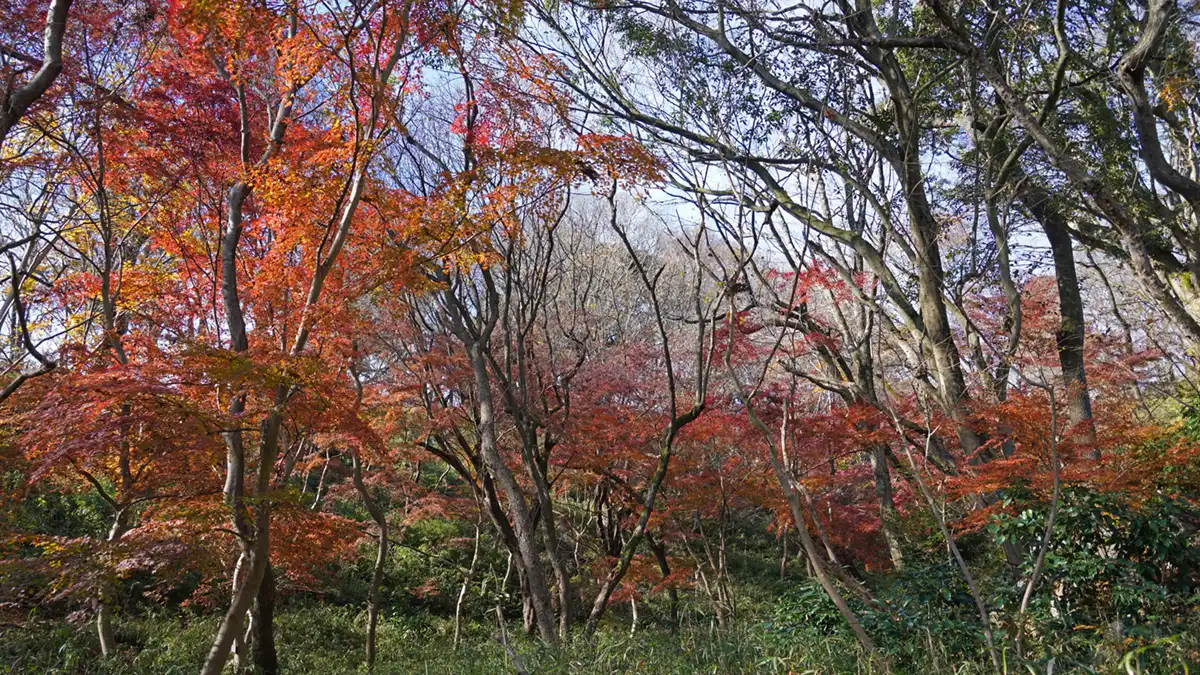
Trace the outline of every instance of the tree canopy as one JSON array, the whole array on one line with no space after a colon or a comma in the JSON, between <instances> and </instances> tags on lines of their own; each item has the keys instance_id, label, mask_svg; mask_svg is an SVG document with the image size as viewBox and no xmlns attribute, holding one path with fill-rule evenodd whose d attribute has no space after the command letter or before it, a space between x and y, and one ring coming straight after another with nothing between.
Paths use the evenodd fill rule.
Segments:
<instances>
[{"instance_id":1,"label":"tree canopy","mask_svg":"<svg viewBox=\"0 0 1200 675\"><path fill-rule=\"evenodd\" d=\"M917 672L1176 672L1200 664L1200 283L1200 7L1175 0L1047 2L852 0L797 4L767 0L10 0L0 3L0 366L0 552L0 623L12 672L461 672Z\"/></svg>"}]
</instances>

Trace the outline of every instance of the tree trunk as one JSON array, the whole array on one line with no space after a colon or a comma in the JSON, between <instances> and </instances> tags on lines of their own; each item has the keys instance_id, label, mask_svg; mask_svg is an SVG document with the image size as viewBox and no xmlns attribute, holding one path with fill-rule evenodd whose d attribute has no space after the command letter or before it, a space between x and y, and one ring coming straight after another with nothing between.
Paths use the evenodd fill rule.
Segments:
<instances>
[{"instance_id":1,"label":"tree trunk","mask_svg":"<svg viewBox=\"0 0 1200 675\"><path fill-rule=\"evenodd\" d=\"M881 531L887 544L890 557L894 567L898 571L903 569L903 555L900 538L898 531L899 515L895 505L886 448L884 445L871 449L870 457L874 478L875 492L879 508L881 524Z\"/></svg>"},{"instance_id":2,"label":"tree trunk","mask_svg":"<svg viewBox=\"0 0 1200 675\"><path fill-rule=\"evenodd\" d=\"M72 0L53 0L47 10L43 35L43 59L33 77L24 85L7 92L0 108L0 145L4 142L6 136L28 110L50 87L62 71L63 65L62 52L63 40L69 10L72 4Z\"/></svg>"},{"instance_id":3,"label":"tree trunk","mask_svg":"<svg viewBox=\"0 0 1200 675\"><path fill-rule=\"evenodd\" d=\"M523 568L518 567L518 579L521 591L522 605L522 615L523 627L526 634L531 635L535 633L537 628L536 619L536 613L531 596L528 582ZM518 565L521 558L517 557Z\"/></svg>"},{"instance_id":4,"label":"tree trunk","mask_svg":"<svg viewBox=\"0 0 1200 675\"><path fill-rule=\"evenodd\" d=\"M649 520L654 508L658 492L665 479L673 453L673 445L678 432L700 416L703 409L703 396L690 410L672 419L661 442L657 468L647 487L639 519L624 546L617 564L604 581L594 600L586 622L585 631L589 636L594 634L607 607L609 599L625 575L640 544L646 533Z\"/></svg>"},{"instance_id":5,"label":"tree trunk","mask_svg":"<svg viewBox=\"0 0 1200 675\"><path fill-rule=\"evenodd\" d=\"M279 667L274 635L274 613L277 595L273 566L268 560L263 578L254 601L251 629L252 650L254 663L260 675L279 675Z\"/></svg>"},{"instance_id":6,"label":"tree trunk","mask_svg":"<svg viewBox=\"0 0 1200 675\"><path fill-rule=\"evenodd\" d=\"M752 399L747 393L732 366L730 351L725 352L725 365L738 394L744 403L747 416L751 422L762 434L767 445L769 461L787 501L805 553L823 589L845 620L867 654L873 659L877 654L876 645L863 628L856 614L849 606L825 570L808 529L799 488L783 460L782 451L786 451L788 410L785 405L778 443L771 429L756 413Z\"/></svg>"},{"instance_id":7,"label":"tree trunk","mask_svg":"<svg viewBox=\"0 0 1200 675\"><path fill-rule=\"evenodd\" d=\"M541 566L540 555L527 506L513 475L499 454L494 435L494 417L487 375L482 372L485 367L479 347L475 346L471 349L480 403L481 451L507 502L514 531L521 554L520 562L525 568L525 576L539 634L547 643L554 643L557 636L553 620L554 616L549 591Z\"/></svg>"},{"instance_id":8,"label":"tree trunk","mask_svg":"<svg viewBox=\"0 0 1200 675\"><path fill-rule=\"evenodd\" d=\"M230 606L220 624L215 638L201 670L201 675L220 675L223 670L234 642L242 633L242 624L253 602L264 577L268 561L268 552L265 537L260 536L249 554L249 568L245 577L236 590Z\"/></svg>"},{"instance_id":9,"label":"tree trunk","mask_svg":"<svg viewBox=\"0 0 1200 675\"><path fill-rule=\"evenodd\" d=\"M365 649L365 660L368 671L374 668L376 654L377 628L380 615L380 595L386 561L388 553L388 535L386 519L379 525L380 529L378 540L377 553L368 593L368 616L367 637Z\"/></svg>"},{"instance_id":10,"label":"tree trunk","mask_svg":"<svg viewBox=\"0 0 1200 675\"><path fill-rule=\"evenodd\" d=\"M463 580L455 607L455 619L453 641L453 646L456 651L459 647L462 625L462 610L479 557L480 533L480 528L478 522L475 527L475 533L472 559Z\"/></svg>"},{"instance_id":11,"label":"tree trunk","mask_svg":"<svg viewBox=\"0 0 1200 675\"><path fill-rule=\"evenodd\" d=\"M97 596L96 615L96 627L103 657L110 656L116 649L116 645L112 621L111 598L107 589L103 589ZM122 506L118 508L106 540L110 544L119 540L129 529L127 521L127 507Z\"/></svg>"},{"instance_id":12,"label":"tree trunk","mask_svg":"<svg viewBox=\"0 0 1200 675\"><path fill-rule=\"evenodd\" d=\"M874 655L876 651L875 644L862 627L856 615L833 583L828 574L808 530L799 496L789 475L785 474L782 465L776 467L776 472L782 484L792 486L783 488L798 531L803 549L816 577L824 590L848 624L862 646L868 653Z\"/></svg>"},{"instance_id":13,"label":"tree trunk","mask_svg":"<svg viewBox=\"0 0 1200 675\"><path fill-rule=\"evenodd\" d=\"M456 295L453 280L446 278L442 294L443 304L449 316L452 334L465 346L474 381L477 415L475 421L480 456L503 496L520 554L519 564L523 567L536 617L536 626L543 641L552 644L557 642L553 610L548 586L541 565L536 523L531 517L530 508L512 472L501 455L496 433L496 408L492 392L492 378L489 373L486 352L499 318L500 304L499 294L490 276L484 273L486 297L477 314Z\"/></svg>"},{"instance_id":14,"label":"tree trunk","mask_svg":"<svg viewBox=\"0 0 1200 675\"><path fill-rule=\"evenodd\" d=\"M540 466L534 454L537 448L537 431L526 429L522 434L522 441L525 445L525 459L530 477L534 484L540 509L540 521L545 547L556 580L559 615L558 630L560 638L566 638L573 613L572 592L569 573L564 559L560 551L554 511L544 466Z\"/></svg>"},{"instance_id":15,"label":"tree trunk","mask_svg":"<svg viewBox=\"0 0 1200 675\"><path fill-rule=\"evenodd\" d=\"M315 496L310 508L315 511L319 511L325 487L328 470L330 462L330 455L328 447L325 452L325 459L315 491Z\"/></svg>"},{"instance_id":16,"label":"tree trunk","mask_svg":"<svg viewBox=\"0 0 1200 675\"><path fill-rule=\"evenodd\" d=\"M480 340L485 339L481 337L465 341L475 381L478 399L478 413L477 424L480 437L480 452L488 469L504 496L521 555L520 562L523 566L539 634L544 641L554 644L557 639L549 590L541 567L540 556L527 504L511 471L500 456L495 434L495 411L491 391L491 384ZM450 298L448 303L454 303L456 299Z\"/></svg>"},{"instance_id":17,"label":"tree trunk","mask_svg":"<svg viewBox=\"0 0 1200 675\"><path fill-rule=\"evenodd\" d=\"M352 481L364 505L378 529L376 557L367 594L368 620L365 650L365 661L368 671L373 669L376 653L376 636L380 610L380 593L389 548L388 525L386 514L371 494L363 478L362 463L357 453L352 453Z\"/></svg>"},{"instance_id":18,"label":"tree trunk","mask_svg":"<svg viewBox=\"0 0 1200 675\"><path fill-rule=\"evenodd\" d=\"M1050 194L1039 185L1027 179L1022 182L1023 188L1020 195L1022 203L1040 223L1049 243L1054 263L1060 313L1060 325L1055 337L1063 382L1066 392L1066 405L1069 422L1081 443L1093 443L1095 434L1089 388L1087 383L1084 356L1085 337L1084 306L1074 256L1073 246L1065 217L1053 202ZM1099 451L1094 449L1089 452L1091 459L1099 459Z\"/></svg>"},{"instance_id":19,"label":"tree trunk","mask_svg":"<svg viewBox=\"0 0 1200 675\"><path fill-rule=\"evenodd\" d=\"M919 490L924 497L931 515L938 527L967 584L979 612L981 625L984 632L990 657L997 672L1002 670L1001 660L995 647L988 609L981 593L951 533L944 522L934 499L921 476L921 472L914 459L911 450L906 445L905 450L912 476Z\"/></svg>"},{"instance_id":20,"label":"tree trunk","mask_svg":"<svg viewBox=\"0 0 1200 675\"><path fill-rule=\"evenodd\" d=\"M555 522L548 495L544 500L542 523L546 548L556 582L559 611L558 620L558 629L560 638L566 638L574 612L572 597L572 588L570 582L570 574L559 548Z\"/></svg>"},{"instance_id":21,"label":"tree trunk","mask_svg":"<svg viewBox=\"0 0 1200 675\"><path fill-rule=\"evenodd\" d=\"M957 434L965 455L972 456L982 443L982 438L968 425L967 406L969 396L962 370L960 356L949 321L944 294L944 273L939 242L939 227L928 201L920 147L921 128L918 108L903 69L894 53L882 50L877 54L881 61L880 71L892 101L898 140L898 146L888 149L896 153L889 159L902 184L910 222L910 232L916 259L918 283L918 304L922 327L921 336L924 352L932 356L932 368L938 383L942 406L955 424ZM858 12L849 23L858 34L869 36L877 35L879 30L870 11Z\"/></svg>"},{"instance_id":22,"label":"tree trunk","mask_svg":"<svg viewBox=\"0 0 1200 675\"><path fill-rule=\"evenodd\" d=\"M259 463L254 494L258 501L254 507L253 542L248 548L249 568L244 579L235 592L230 607L220 623L215 639L201 670L201 675L219 675L223 670L235 640L242 632L243 621L257 598L270 564L270 534L271 506L268 495L277 453L277 446L282 416L281 412L271 412L262 423L259 446ZM243 518L241 499L229 501L232 519L237 527L249 529ZM276 391L276 405L278 411L286 401L287 389L282 384ZM273 614L274 597L272 589L269 607ZM238 431L237 436L239 446L241 435ZM236 481L240 495L240 481Z\"/></svg>"},{"instance_id":23,"label":"tree trunk","mask_svg":"<svg viewBox=\"0 0 1200 675\"><path fill-rule=\"evenodd\" d=\"M788 528L786 523L781 534L782 548L780 562L780 578L781 582L785 578L788 559L788 551L787 536Z\"/></svg>"},{"instance_id":24,"label":"tree trunk","mask_svg":"<svg viewBox=\"0 0 1200 675\"><path fill-rule=\"evenodd\" d=\"M931 0L928 4L940 21L962 40L955 49L972 60L1016 121L1043 150L1051 163L1065 175L1074 187L1092 199L1096 207L1118 232L1132 271L1145 292L1191 341L1200 343L1200 325L1172 290L1158 275L1147 241L1145 217L1123 202L1120 195L1094 174L1075 154L1052 138L1021 96L1015 91L992 59L971 40L956 18L940 0ZM1117 70L1122 80L1128 82L1130 64L1127 53ZM1163 6L1152 2L1148 17L1164 18L1155 11ZM1137 51L1142 52L1144 40L1139 40Z\"/></svg>"},{"instance_id":25,"label":"tree trunk","mask_svg":"<svg viewBox=\"0 0 1200 675\"><path fill-rule=\"evenodd\" d=\"M235 638L230 659L234 672L240 672L246 664L250 662L247 648L246 631L240 631ZM248 555L248 550L244 549L239 555L235 565L232 577L231 592L236 594L242 581L242 571L247 567Z\"/></svg>"},{"instance_id":26,"label":"tree trunk","mask_svg":"<svg viewBox=\"0 0 1200 675\"><path fill-rule=\"evenodd\" d=\"M110 604L104 597L100 597L97 602L96 625L102 653L105 657L109 656L115 651L116 647L114 632L111 623L111 609Z\"/></svg>"},{"instance_id":27,"label":"tree trunk","mask_svg":"<svg viewBox=\"0 0 1200 675\"><path fill-rule=\"evenodd\" d=\"M664 545L647 534L647 542L655 556L664 581L670 576L671 571ZM678 591L673 584L667 586L669 602L670 629L673 634L678 631Z\"/></svg>"}]
</instances>

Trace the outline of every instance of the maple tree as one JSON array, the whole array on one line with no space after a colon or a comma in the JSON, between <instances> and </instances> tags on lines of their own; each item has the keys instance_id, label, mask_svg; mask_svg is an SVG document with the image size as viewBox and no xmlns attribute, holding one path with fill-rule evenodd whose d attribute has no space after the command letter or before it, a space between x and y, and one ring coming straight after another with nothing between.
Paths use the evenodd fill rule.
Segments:
<instances>
[{"instance_id":1,"label":"maple tree","mask_svg":"<svg viewBox=\"0 0 1200 675\"><path fill-rule=\"evenodd\" d=\"M1009 656L1034 669L1075 648L1079 667L1097 667L1106 635L1080 650L1053 637L1116 619L1121 640L1139 631L1171 644L1197 588L1196 286L1196 9L1161 0L1146 5L1035 3L1021 11L997 3L834 3L821 10L738 2L483 2L443 0L138 0L17 0L0 4L0 243L5 291L0 306L0 455L5 460L0 607L28 624L84 616L105 665L133 649L120 630L151 610L206 618L201 673L282 672L292 655L276 647L277 614L353 606L366 670L391 668L391 620L407 612L453 619L452 653L495 621L503 660L521 671L524 644L506 629L516 613L543 655L666 625L673 638L711 620L714 630L782 630L791 593L803 598L804 630L820 630L862 661L916 670L911 645L953 623L956 657L1001 671Z\"/></svg>"}]
</instances>

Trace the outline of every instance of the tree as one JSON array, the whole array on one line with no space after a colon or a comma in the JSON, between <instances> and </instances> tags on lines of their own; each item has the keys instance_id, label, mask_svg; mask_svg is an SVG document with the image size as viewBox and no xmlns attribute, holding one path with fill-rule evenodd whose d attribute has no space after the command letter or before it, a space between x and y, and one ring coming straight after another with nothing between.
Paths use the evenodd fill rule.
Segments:
<instances>
[{"instance_id":1,"label":"tree","mask_svg":"<svg viewBox=\"0 0 1200 675\"><path fill-rule=\"evenodd\" d=\"M21 47L15 40L3 45L6 70L37 68L26 82L18 86L12 77L7 78L0 109L0 146L25 114L48 91L63 69L63 42L67 26L68 13L73 0L51 0L44 16L43 43L43 54L41 59L24 54L20 51ZM13 13L18 15L5 20L6 25L19 26L18 12Z\"/></svg>"}]
</instances>

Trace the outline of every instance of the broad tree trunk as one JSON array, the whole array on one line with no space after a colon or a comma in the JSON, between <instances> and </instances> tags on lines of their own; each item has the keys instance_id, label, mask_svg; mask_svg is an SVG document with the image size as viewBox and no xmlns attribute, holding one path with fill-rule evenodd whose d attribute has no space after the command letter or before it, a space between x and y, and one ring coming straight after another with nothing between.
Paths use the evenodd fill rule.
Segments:
<instances>
[{"instance_id":1,"label":"broad tree trunk","mask_svg":"<svg viewBox=\"0 0 1200 675\"><path fill-rule=\"evenodd\" d=\"M512 472L501 455L496 436L496 408L492 393L492 379L488 370L486 349L498 320L499 295L489 276L484 275L487 282L485 308L480 316L473 318L472 313L455 293L452 280L446 279L443 300L451 322L451 331L465 347L473 376L477 399L477 413L475 424L479 439L478 448L484 464L503 497L520 555L519 564L523 569L539 635L546 642L552 644L558 640L549 590L541 564L535 523L531 517L529 506Z\"/></svg>"},{"instance_id":2,"label":"broad tree trunk","mask_svg":"<svg viewBox=\"0 0 1200 675\"><path fill-rule=\"evenodd\" d=\"M944 294L944 273L939 241L939 227L928 200L920 144L922 130L919 109L895 52L879 50L874 56L881 61L880 71L891 99L899 143L888 151L894 153L889 159L902 184L910 223L910 233L915 254L918 280L918 303L921 322L922 351L931 357L931 368L937 380L942 406L955 424L957 435L965 454L972 456L982 443L982 438L970 427L967 412L969 394L962 371L960 354L950 325ZM879 32L872 12L857 12L848 23L859 35L873 36Z\"/></svg>"}]
</instances>

